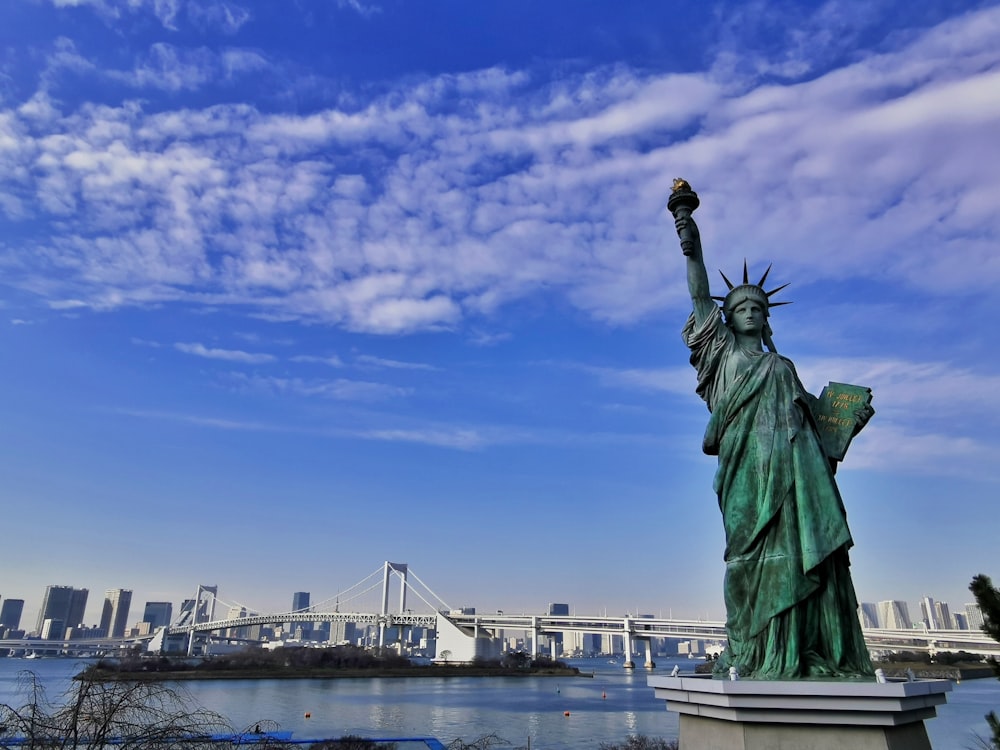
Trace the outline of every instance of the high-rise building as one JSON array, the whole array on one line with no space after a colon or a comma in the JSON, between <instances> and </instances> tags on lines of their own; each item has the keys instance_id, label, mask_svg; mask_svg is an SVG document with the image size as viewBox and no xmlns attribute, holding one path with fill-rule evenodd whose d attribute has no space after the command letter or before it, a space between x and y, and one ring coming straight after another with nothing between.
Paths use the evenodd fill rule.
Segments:
<instances>
[{"instance_id":1,"label":"high-rise building","mask_svg":"<svg viewBox=\"0 0 1000 750\"><path fill-rule=\"evenodd\" d=\"M247 617L248 613L246 607L241 605L231 605L228 610L226 617L230 621ZM228 628L226 632L229 638L246 638L246 627L235 627L233 628Z\"/></svg>"},{"instance_id":2,"label":"high-rise building","mask_svg":"<svg viewBox=\"0 0 1000 750\"><path fill-rule=\"evenodd\" d=\"M85 589L75 589L69 586L48 586L45 591L35 630L41 634L45 620L59 620L64 627L75 627L83 623L89 590Z\"/></svg>"},{"instance_id":3,"label":"high-rise building","mask_svg":"<svg viewBox=\"0 0 1000 750\"><path fill-rule=\"evenodd\" d=\"M879 628L878 609L875 603L863 602L859 606L859 618L863 628Z\"/></svg>"},{"instance_id":4,"label":"high-rise building","mask_svg":"<svg viewBox=\"0 0 1000 750\"><path fill-rule=\"evenodd\" d=\"M39 631L41 639L46 640L58 640L63 638L66 629L62 620L57 618L45 618Z\"/></svg>"},{"instance_id":5,"label":"high-rise building","mask_svg":"<svg viewBox=\"0 0 1000 750\"><path fill-rule=\"evenodd\" d=\"M172 620L172 602L149 602L147 601L144 606L143 621L149 623L151 632L155 632L158 627L170 625Z\"/></svg>"},{"instance_id":6,"label":"high-rise building","mask_svg":"<svg viewBox=\"0 0 1000 750\"><path fill-rule=\"evenodd\" d=\"M983 613L978 603L967 603L964 605L968 629L973 630L981 630L984 623Z\"/></svg>"},{"instance_id":7,"label":"high-rise building","mask_svg":"<svg viewBox=\"0 0 1000 750\"><path fill-rule=\"evenodd\" d=\"M292 602L292 612L302 612L307 611L310 607L310 592L294 592ZM305 631L311 628L310 622L302 620L291 621L289 629L293 635L300 628Z\"/></svg>"},{"instance_id":8,"label":"high-rise building","mask_svg":"<svg viewBox=\"0 0 1000 750\"><path fill-rule=\"evenodd\" d=\"M336 644L347 643L356 645L358 641L358 630L355 623L343 622L335 622L331 624L331 631L328 639L330 643Z\"/></svg>"},{"instance_id":9,"label":"high-rise building","mask_svg":"<svg viewBox=\"0 0 1000 750\"><path fill-rule=\"evenodd\" d=\"M118 638L124 637L131 601L132 591L123 589L108 589L105 594L100 627L107 637Z\"/></svg>"},{"instance_id":10,"label":"high-rise building","mask_svg":"<svg viewBox=\"0 0 1000 750\"><path fill-rule=\"evenodd\" d=\"M886 600L878 603L878 620L881 627L889 629L911 629L912 625L908 611L908 607L906 602L898 600Z\"/></svg>"},{"instance_id":11,"label":"high-rise building","mask_svg":"<svg viewBox=\"0 0 1000 750\"><path fill-rule=\"evenodd\" d=\"M24 599L8 599L3 601L2 608L0 608L0 629L18 630L20 626L20 622L23 611L24 603Z\"/></svg>"},{"instance_id":12,"label":"high-rise building","mask_svg":"<svg viewBox=\"0 0 1000 750\"><path fill-rule=\"evenodd\" d=\"M569 609L569 605L565 603L548 603L548 616L567 616L570 614ZM551 637L554 644L553 651L555 656L561 656L564 652L564 635L562 631L553 633Z\"/></svg>"},{"instance_id":13,"label":"high-rise building","mask_svg":"<svg viewBox=\"0 0 1000 750\"><path fill-rule=\"evenodd\" d=\"M955 627L953 623L949 608L947 603L937 601L934 606L937 624L940 629L952 629Z\"/></svg>"},{"instance_id":14,"label":"high-rise building","mask_svg":"<svg viewBox=\"0 0 1000 750\"><path fill-rule=\"evenodd\" d=\"M921 617L924 624L928 629L936 630L941 628L938 618L935 600L932 597L924 595L920 600Z\"/></svg>"}]
</instances>

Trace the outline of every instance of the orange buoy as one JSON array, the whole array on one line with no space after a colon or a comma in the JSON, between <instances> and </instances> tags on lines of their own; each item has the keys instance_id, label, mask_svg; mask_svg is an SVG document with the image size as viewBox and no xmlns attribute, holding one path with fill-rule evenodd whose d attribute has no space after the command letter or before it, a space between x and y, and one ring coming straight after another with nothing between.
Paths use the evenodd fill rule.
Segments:
<instances>
[{"instance_id":1,"label":"orange buoy","mask_svg":"<svg viewBox=\"0 0 1000 750\"><path fill-rule=\"evenodd\" d=\"M304 714L304 718L309 719L307 718L311 718L311 713L309 712L305 712Z\"/></svg>"},{"instance_id":2,"label":"orange buoy","mask_svg":"<svg viewBox=\"0 0 1000 750\"><path fill-rule=\"evenodd\" d=\"M602 691L602 699L606 699L606 691Z\"/></svg>"},{"instance_id":3,"label":"orange buoy","mask_svg":"<svg viewBox=\"0 0 1000 750\"><path fill-rule=\"evenodd\" d=\"M570 711L564 711L564 716L568 717L569 715L570 717Z\"/></svg>"}]
</instances>

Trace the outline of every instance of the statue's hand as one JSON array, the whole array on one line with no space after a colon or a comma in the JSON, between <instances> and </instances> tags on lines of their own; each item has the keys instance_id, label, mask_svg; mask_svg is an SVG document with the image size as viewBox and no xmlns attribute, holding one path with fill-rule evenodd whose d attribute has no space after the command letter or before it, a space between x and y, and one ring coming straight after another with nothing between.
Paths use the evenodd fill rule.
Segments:
<instances>
[{"instance_id":1,"label":"statue's hand","mask_svg":"<svg viewBox=\"0 0 1000 750\"><path fill-rule=\"evenodd\" d=\"M689 214L675 218L675 228L679 237L682 239L688 238L695 239L699 238L699 231L696 223Z\"/></svg>"},{"instance_id":2,"label":"statue's hand","mask_svg":"<svg viewBox=\"0 0 1000 750\"><path fill-rule=\"evenodd\" d=\"M855 423L854 431L854 435L857 435L867 424L876 411L873 408L869 403L853 411L856 424Z\"/></svg>"}]
</instances>

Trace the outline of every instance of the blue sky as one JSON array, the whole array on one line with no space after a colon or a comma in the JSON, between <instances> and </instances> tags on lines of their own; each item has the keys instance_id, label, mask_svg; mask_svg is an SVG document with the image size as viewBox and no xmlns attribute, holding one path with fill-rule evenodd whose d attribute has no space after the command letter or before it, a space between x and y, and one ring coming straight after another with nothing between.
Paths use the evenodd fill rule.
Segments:
<instances>
[{"instance_id":1,"label":"blue sky","mask_svg":"<svg viewBox=\"0 0 1000 750\"><path fill-rule=\"evenodd\" d=\"M95 621L105 588L133 588L136 621L143 601L189 597L199 583L219 585L222 599L265 611L287 609L294 590L330 597L387 561L405 562L450 605L532 612L560 600L581 613L647 612L722 619L723 531L711 485L715 461L699 452L707 414L678 334L689 311L683 258L664 207L673 177L685 176L703 198L698 212L708 267L737 275L742 264L789 286L772 318L776 342L815 393L831 380L872 386L877 416L853 445L839 476L856 544L852 556L857 593L864 601L932 595L960 609L974 573L1000 574L995 503L1000 475L1000 371L992 327L1000 282L1000 6L973 2L431 2L395 0L11 0L0 5L0 480L6 532L0 550L0 596L25 598L29 627L46 583L88 587Z\"/></svg>"}]
</instances>

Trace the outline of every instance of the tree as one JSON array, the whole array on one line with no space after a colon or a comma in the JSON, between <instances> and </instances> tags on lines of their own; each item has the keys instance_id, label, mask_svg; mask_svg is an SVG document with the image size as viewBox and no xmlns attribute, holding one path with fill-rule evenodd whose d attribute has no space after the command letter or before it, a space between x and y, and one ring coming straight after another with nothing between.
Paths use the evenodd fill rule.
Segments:
<instances>
[{"instance_id":1,"label":"tree","mask_svg":"<svg viewBox=\"0 0 1000 750\"><path fill-rule=\"evenodd\" d=\"M208 746L212 735L233 732L222 716L194 705L188 696L159 682L125 681L104 681L85 677L75 680L62 705L55 705L49 701L37 676L30 672L21 672L21 693L26 695L26 702L18 707L0 703L0 748L30 748L34 750L69 750L115 746L123 750L172 750L183 746L189 748L192 738L203 738Z\"/></svg>"},{"instance_id":2,"label":"tree","mask_svg":"<svg viewBox=\"0 0 1000 750\"><path fill-rule=\"evenodd\" d=\"M982 630L993 639L1000 642L1000 590L993 586L990 578L982 573L974 577L969 587L975 598L982 612L983 620ZM992 736L988 739L979 738L984 747L994 750L1000 750L1000 720L994 710L985 716ZM990 657L989 661L1000 680L1000 664L995 657Z\"/></svg>"}]
</instances>

